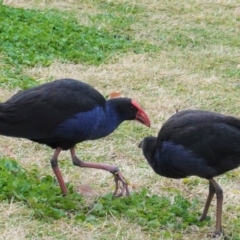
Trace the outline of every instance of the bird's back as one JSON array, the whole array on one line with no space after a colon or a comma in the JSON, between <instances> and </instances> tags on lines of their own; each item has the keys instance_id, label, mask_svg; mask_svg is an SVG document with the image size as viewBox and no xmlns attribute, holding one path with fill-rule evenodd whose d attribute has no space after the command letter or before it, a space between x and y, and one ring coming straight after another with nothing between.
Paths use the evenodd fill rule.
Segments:
<instances>
[{"instance_id":1,"label":"bird's back","mask_svg":"<svg viewBox=\"0 0 240 240\"><path fill-rule=\"evenodd\" d=\"M73 79L61 79L38 86L18 93L5 102L0 104L0 134L10 136L28 138L30 139L35 138L41 138L48 137L51 132L60 124L77 113L89 111L97 106L102 106L106 103L104 97L96 90L87 84Z\"/></svg>"},{"instance_id":2,"label":"bird's back","mask_svg":"<svg viewBox=\"0 0 240 240\"><path fill-rule=\"evenodd\" d=\"M162 147L164 143L169 143L168 150L173 149L178 155L179 163L176 162L176 158L174 164L179 164L186 165L186 172L190 163L189 160L185 160L187 151L192 161L192 167L194 167L194 160L196 164L195 166L197 169L197 163L201 165L205 165L205 172L202 171L202 177L206 177L208 171L207 166L215 170L214 175L218 175L235 168L240 165L240 119L206 111L186 110L175 114L167 120L167 121L163 126L158 134L157 143L158 148ZM209 170L209 177L214 173ZM199 163L199 158L203 162ZM199 171L198 176L201 176Z\"/></svg>"}]
</instances>

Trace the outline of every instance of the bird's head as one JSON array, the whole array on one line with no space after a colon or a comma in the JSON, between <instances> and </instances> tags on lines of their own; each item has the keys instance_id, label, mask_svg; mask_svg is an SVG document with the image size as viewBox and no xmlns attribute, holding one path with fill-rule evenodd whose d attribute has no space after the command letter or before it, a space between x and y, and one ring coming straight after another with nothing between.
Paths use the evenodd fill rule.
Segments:
<instances>
[{"instance_id":1,"label":"bird's head","mask_svg":"<svg viewBox=\"0 0 240 240\"><path fill-rule=\"evenodd\" d=\"M145 137L138 145L138 148L140 148L144 151L148 149L150 150L151 149L154 147L155 147L157 139L156 137L152 136L147 136L149 137Z\"/></svg>"},{"instance_id":2,"label":"bird's head","mask_svg":"<svg viewBox=\"0 0 240 240\"><path fill-rule=\"evenodd\" d=\"M149 137L145 137L138 145L138 147L142 149L143 154L151 166L152 164L153 156L155 153L156 148L157 138L153 136L147 136Z\"/></svg>"},{"instance_id":3,"label":"bird's head","mask_svg":"<svg viewBox=\"0 0 240 240\"><path fill-rule=\"evenodd\" d=\"M128 98L115 98L107 100L114 106L116 112L124 119L122 120L136 120L141 123L149 127L150 127L150 121L146 113L145 112L136 101Z\"/></svg>"}]
</instances>

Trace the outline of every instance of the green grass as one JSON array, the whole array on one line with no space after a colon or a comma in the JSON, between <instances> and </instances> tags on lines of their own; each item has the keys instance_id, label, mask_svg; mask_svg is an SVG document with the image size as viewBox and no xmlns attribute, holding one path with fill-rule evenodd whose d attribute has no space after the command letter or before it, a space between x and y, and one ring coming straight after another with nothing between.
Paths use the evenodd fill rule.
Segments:
<instances>
[{"instance_id":1,"label":"green grass","mask_svg":"<svg viewBox=\"0 0 240 240\"><path fill-rule=\"evenodd\" d=\"M41 218L45 219L49 217L56 219L67 216L68 212L75 210L81 211L81 206L83 203L82 199L80 195L74 192L72 187L68 186L69 191L68 197L65 198L61 195L59 187L56 184L54 179L50 176L45 176L41 178L37 168L32 168L30 172L20 167L16 161L9 159L3 158L0 162L0 186L1 190L0 197L1 200L9 200L14 199L14 201L22 201L26 203L29 207L34 209L35 216Z\"/></svg>"},{"instance_id":2,"label":"green grass","mask_svg":"<svg viewBox=\"0 0 240 240\"><path fill-rule=\"evenodd\" d=\"M173 231L180 231L187 228L190 225L194 224L198 226L204 226L206 222L199 222L198 218L200 214L197 209L199 202L196 198L191 203L179 194L175 195L172 200L166 196L152 195L147 189L143 189L139 192L134 193L128 198L116 198L110 193L96 199L95 203L88 205L83 199L80 194L76 193L72 185L68 184L69 193L66 197L62 197L60 190L52 176L49 175L42 177L38 169L32 166L30 171L22 168L17 162L11 159L3 158L0 161L0 186L1 190L0 197L0 201L22 202L26 204L29 208L33 209L35 218L46 221L53 219L68 218L73 218L76 223L88 223L93 225L97 225L107 216L113 216L120 219L124 217L130 221L140 225L144 231L155 231L159 228L163 228L167 226Z\"/></svg>"},{"instance_id":3,"label":"green grass","mask_svg":"<svg viewBox=\"0 0 240 240\"><path fill-rule=\"evenodd\" d=\"M0 79L0 84L2 87L15 88L27 89L31 87L36 86L37 84L36 80L34 78L23 73L22 68L23 67L13 67L10 65L4 64L4 66L0 71L1 78Z\"/></svg>"},{"instance_id":4,"label":"green grass","mask_svg":"<svg viewBox=\"0 0 240 240\"><path fill-rule=\"evenodd\" d=\"M147 135L156 135L163 122L176 111L189 108L210 110L240 117L239 110L239 79L240 75L239 58L239 1L201 1L187 0L180 2L175 0L167 1L125 0L108 1L96 0L70 1L35 1L19 0L10 2L8 6L0 5L0 37L1 41L0 76L1 97L2 101L20 89L28 88L41 82L63 77L72 77L88 82L106 96L113 91L121 91L125 96L135 98L145 109L151 119L152 128L148 129L134 123L123 123L112 135L100 140L79 144L76 149L79 157L85 161L102 162L119 166L130 185L131 194L129 198L112 198L114 184L111 174L95 170L79 169L66 160L69 156L63 158L59 163L70 192L66 198L62 198L49 164L53 150L24 141L7 138L0 138L0 157L1 209L0 234L6 239L12 239L16 236L20 239L127 239L131 240L174 239L205 239L207 233L214 230L216 208L214 200L210 208L208 220L199 224L198 220L207 197L208 187L206 180L195 177L181 180L171 180L156 175L148 165L137 146L141 139ZM224 192L223 219L223 227L228 239L238 240L240 211L238 207L240 198L239 183L239 169L216 178ZM82 183L94 190L93 196L87 193L79 194L78 188ZM6 146L15 154L17 163L10 158Z\"/></svg>"},{"instance_id":5,"label":"green grass","mask_svg":"<svg viewBox=\"0 0 240 240\"><path fill-rule=\"evenodd\" d=\"M8 63L16 65L18 64L22 65L33 66L39 64L46 66L52 63L53 60L57 58L78 63L98 64L103 62L113 54L115 54L119 51L123 52L132 51L137 51L137 49L144 49L144 43L133 41L129 39L114 36L104 29L98 30L98 28L79 25L76 20L68 15L65 17L55 11L40 12L35 10L30 10L11 8L7 6L1 5L1 23L0 27L1 35L1 51L6 54Z\"/></svg>"},{"instance_id":6,"label":"green grass","mask_svg":"<svg viewBox=\"0 0 240 240\"><path fill-rule=\"evenodd\" d=\"M75 18L68 14L64 16L59 12L55 10L42 11L34 10L30 10L19 8L14 8L0 4L0 39L1 41L0 50L5 56L4 60L8 65L13 66L14 75L6 69L3 74L7 76L1 79L0 82L10 82L13 87L16 87L15 82L22 79L23 82L17 87L26 88L32 86L33 79L22 74L21 73L23 66L34 66L38 65L45 66L49 66L53 61L57 59L63 62L69 61L75 63L80 63L98 65L107 61L114 55L131 51L137 53L154 50L154 46L142 41L137 41L131 38L114 34L103 28L100 29L96 26L86 26L78 24ZM115 20L110 23L113 27L121 28L126 25L129 26L129 22L122 16L116 18L113 16ZM129 10L123 8L123 13ZM11 81L13 75L17 76ZM99 16L95 16L97 17L99 21Z\"/></svg>"},{"instance_id":7,"label":"green grass","mask_svg":"<svg viewBox=\"0 0 240 240\"><path fill-rule=\"evenodd\" d=\"M183 198L180 194L175 195L173 200L166 196L161 196L155 195L150 194L148 190L144 189L141 192L132 194L129 198L117 198L112 200L112 194L105 195L99 199L92 209L89 217L92 216L94 220L97 217L104 217L108 214L117 217L125 217L131 221L133 221L140 225L144 230L149 231L155 231L160 228L163 228L167 226L171 228L171 231L180 231L186 228L190 225L194 224L200 226L206 225L206 222L199 223L198 219L199 213L196 207L199 203L197 199L193 199L191 204L187 199Z\"/></svg>"},{"instance_id":8,"label":"green grass","mask_svg":"<svg viewBox=\"0 0 240 240\"><path fill-rule=\"evenodd\" d=\"M116 34L117 37L124 36L128 38L132 31L131 26L131 25L135 23L138 19L139 14L143 13L145 9L139 5L127 3L104 2L103 2L100 1L97 5L99 10L101 12L97 14L90 17L90 19L94 25L103 26L109 30L110 31Z\"/></svg>"}]
</instances>

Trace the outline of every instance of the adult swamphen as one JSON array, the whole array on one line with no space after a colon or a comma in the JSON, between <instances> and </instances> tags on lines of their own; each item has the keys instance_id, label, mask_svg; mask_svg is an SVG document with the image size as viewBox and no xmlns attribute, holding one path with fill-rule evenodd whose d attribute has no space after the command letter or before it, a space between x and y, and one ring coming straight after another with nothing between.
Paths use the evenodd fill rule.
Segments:
<instances>
[{"instance_id":1,"label":"adult swamphen","mask_svg":"<svg viewBox=\"0 0 240 240\"><path fill-rule=\"evenodd\" d=\"M96 90L86 83L71 79L62 79L43 84L38 86L18 93L5 102L0 104L0 134L7 136L25 138L42 144L46 144L55 150L50 163L59 183L63 195L67 195L67 189L63 180L62 175L58 167L58 156L62 150L70 150L73 164L80 167L102 169L110 172L115 176L116 188L114 194L118 192L118 182L122 183L122 194L126 191L127 196L129 193L128 186L120 170L115 166L103 164L84 162L79 159L75 153L74 147L77 143L89 140L97 139L106 136L112 132L125 120L136 120L145 125L150 126L149 118L136 101L128 98L115 98L106 101L102 95Z\"/></svg>"},{"instance_id":2,"label":"adult swamphen","mask_svg":"<svg viewBox=\"0 0 240 240\"><path fill-rule=\"evenodd\" d=\"M240 164L240 119L234 117L222 115L214 112L191 110L186 110L175 114L167 120L160 130L157 138L150 136L143 139L139 146L142 148L143 154L153 169L156 173L165 177L177 179L195 175L209 180L209 192L205 206L202 214L200 220L205 220L212 199L215 193L217 198L216 219L216 227L212 237L222 234L221 220L223 196L223 192L221 188L213 178L230 170L237 168Z\"/></svg>"}]
</instances>

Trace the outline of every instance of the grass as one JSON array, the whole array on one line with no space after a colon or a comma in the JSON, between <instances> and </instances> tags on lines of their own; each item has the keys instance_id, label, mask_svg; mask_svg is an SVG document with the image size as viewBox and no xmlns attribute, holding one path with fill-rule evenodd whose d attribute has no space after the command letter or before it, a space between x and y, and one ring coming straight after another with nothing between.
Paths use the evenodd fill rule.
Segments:
<instances>
[{"instance_id":1,"label":"grass","mask_svg":"<svg viewBox=\"0 0 240 240\"><path fill-rule=\"evenodd\" d=\"M46 10L42 12L34 10L19 8L14 8L0 4L1 17L0 18L1 23L0 27L1 31L1 43L0 50L4 55L6 64L13 66L14 73L12 75L10 71L5 70L6 76L5 82L9 82L16 88L16 81L11 81L11 77L15 75L18 79L22 77L21 73L24 66L37 66L35 65L47 66L51 64L55 58L62 62L70 61L74 63L80 63L98 65L110 59L112 55L131 51L135 52L150 51L154 49L153 45L145 43L142 41L136 41L128 37L114 34L103 28L99 29L95 26L80 25L75 18L72 18L69 14L67 17L55 10ZM30 84L26 84L25 81L33 82L33 80L23 76L22 86L25 88L30 87ZM126 25L130 25L127 21Z\"/></svg>"},{"instance_id":2,"label":"grass","mask_svg":"<svg viewBox=\"0 0 240 240\"><path fill-rule=\"evenodd\" d=\"M76 63L99 64L105 61L114 53L130 51L139 51L145 43L133 41L129 39L114 35L103 29L99 29L93 26L89 26L79 25L74 18L63 16L62 14L52 10L41 12L34 10L27 10L20 8L12 8L7 6L1 5L1 39L2 43L0 49L6 56L7 63L18 65L23 65L32 66L39 65L46 66L50 65L53 59L59 59Z\"/></svg>"},{"instance_id":3,"label":"grass","mask_svg":"<svg viewBox=\"0 0 240 240\"><path fill-rule=\"evenodd\" d=\"M156 228L170 226L173 232L182 229L186 229L189 225L195 224L201 226L205 224L198 221L196 207L199 202L196 199L191 203L179 194L175 195L172 200L167 196L152 195L148 190L143 188L140 192L133 193L129 198L114 198L112 193L103 195L90 204L86 204L81 195L75 192L72 185L68 185L69 193L67 197L62 197L60 190L52 176L46 176L39 178L40 174L37 168L32 168L31 171L21 168L17 162L10 159L2 158L0 168L1 173L0 184L1 189L0 200L5 200L24 203L33 210L33 214L34 218L51 222L54 219L69 218L78 224L86 224L89 226L96 226L103 221L107 215L119 218L125 217L129 222L138 223L145 231L155 231L157 235ZM176 224L176 217L178 220Z\"/></svg>"},{"instance_id":4,"label":"grass","mask_svg":"<svg viewBox=\"0 0 240 240\"><path fill-rule=\"evenodd\" d=\"M8 162L16 161L21 174L17 179L25 179L15 184L15 190L21 192L22 183L34 189L43 188L42 194L36 194L35 201L40 204L30 204L30 192L26 191L22 198L6 192L9 188L1 189L2 200L0 204L1 217L0 224L0 239L102 239L205 239L208 232L214 230L215 218L215 200L211 205L208 221L201 223L197 221L207 196L208 188L206 180L193 177L181 180L166 179L153 173L137 147L138 142L146 135L156 135L163 122L174 113L176 108L183 109L191 108L211 110L240 117L239 110L239 78L240 74L239 59L239 1L201 1L185 0L181 2L175 0L167 1L140 0L136 1L121 0L111 1L90 0L78 1L56 1L20 0L4 2L8 10L14 12L12 17L14 33L8 32L1 49L0 66L0 100L3 101L19 90L57 78L70 77L86 81L106 96L113 91L120 91L126 96L136 99L146 110L152 121L151 130L134 123L124 123L112 135L100 140L82 143L77 146L77 154L84 160L101 162L118 165L129 182L132 193L131 198L112 199L110 194L114 189L114 183L109 173L102 171L76 168L71 165L69 153L62 153L60 166L71 193L67 199L76 208L69 211L59 194L49 162L53 150L23 140L1 137L0 150L0 158ZM238 239L240 210L238 206L240 197L239 184L239 169L216 178L224 192L223 221L224 231L229 239ZM76 46L79 42L78 36L80 29L91 39L81 55ZM61 29L55 32L54 43L45 40L51 39L49 21ZM1 169L1 179L10 184L14 179L5 175L8 171ZM18 14L22 14L27 24L23 31L18 31L23 25L23 21L18 21ZM62 45L61 37L70 35L68 44ZM9 18L5 17L6 31L12 31L9 27ZM101 49L99 43L103 41L111 47ZM32 35L34 29L43 34ZM49 208L55 208L56 215L52 214ZM39 46L45 46L44 52ZM21 9L13 9L8 7L17 7ZM29 41L24 41L26 35Z\"/></svg>"}]
</instances>

